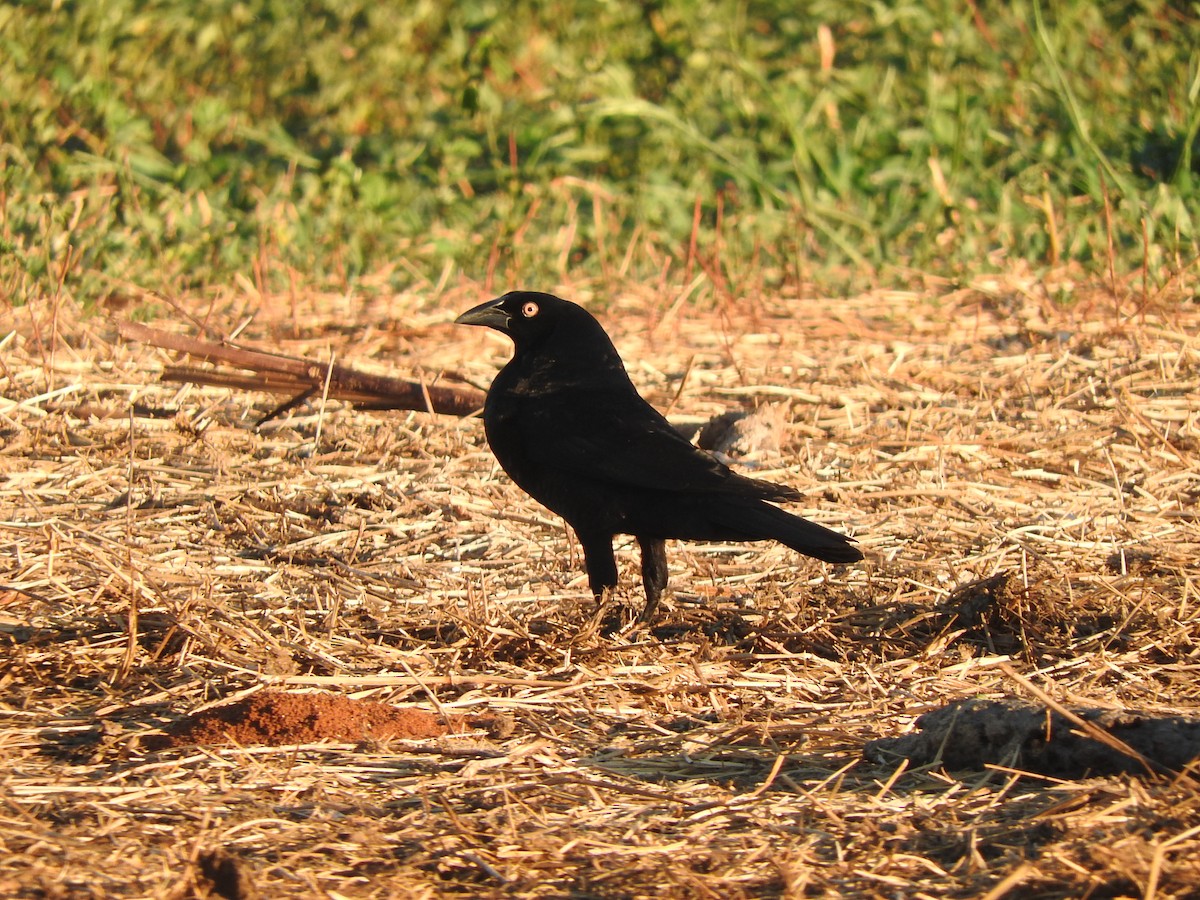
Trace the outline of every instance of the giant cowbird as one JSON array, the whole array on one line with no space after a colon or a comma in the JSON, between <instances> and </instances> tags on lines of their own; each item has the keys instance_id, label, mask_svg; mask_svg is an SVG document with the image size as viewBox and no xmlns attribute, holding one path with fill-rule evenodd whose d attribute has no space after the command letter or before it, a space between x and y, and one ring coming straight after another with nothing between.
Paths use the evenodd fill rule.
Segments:
<instances>
[{"instance_id":1,"label":"giant cowbird","mask_svg":"<svg viewBox=\"0 0 1200 900\"><path fill-rule=\"evenodd\" d=\"M501 466L519 487L570 523L582 545L590 588L598 598L618 584L613 539L616 534L632 534L640 544L646 605L640 619L649 620L667 583L665 540L739 541L776 540L803 554L834 563L850 563L863 557L849 538L777 508L773 502L799 500L802 496L792 488L742 476L687 440L636 391L611 340L595 318L578 305L546 293L513 291L461 314L456 323L491 327L513 339L515 356L497 375L486 397L483 415L487 440Z\"/></svg>"}]
</instances>

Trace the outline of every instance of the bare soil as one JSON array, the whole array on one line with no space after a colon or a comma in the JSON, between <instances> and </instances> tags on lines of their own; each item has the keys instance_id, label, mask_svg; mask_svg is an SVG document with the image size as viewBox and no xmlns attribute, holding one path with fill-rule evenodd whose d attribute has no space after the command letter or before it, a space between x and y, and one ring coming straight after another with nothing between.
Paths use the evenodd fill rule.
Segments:
<instances>
[{"instance_id":1,"label":"bare soil","mask_svg":"<svg viewBox=\"0 0 1200 900\"><path fill-rule=\"evenodd\" d=\"M323 741L347 743L398 738L421 740L443 736L450 731L450 724L441 722L430 712L415 708L398 708L382 703L352 698L336 694L290 693L268 690L234 702L194 713L171 726L159 741L147 740L155 749L190 745L233 746L289 746Z\"/></svg>"},{"instance_id":2,"label":"bare soil","mask_svg":"<svg viewBox=\"0 0 1200 900\"><path fill-rule=\"evenodd\" d=\"M856 536L868 559L833 568L773 545L673 544L669 549L672 594L650 628L632 627L643 602L632 541L618 546L623 588L608 609L595 609L571 535L496 469L477 418L369 412L317 396L256 430L279 397L159 382L175 354L117 339L116 321L57 302L0 311L0 896L23 897L918 897L1194 897L1200 880L1200 795L1184 754L1163 771L1038 770L1028 730L999 756L946 754L946 731L926 755L864 752L871 743L925 731L916 719L960 703L1027 703L1113 713L1096 728L1140 717L1196 719L1200 698L1200 303L1180 278L1149 298L1015 276L965 286L835 299L657 292L628 284L561 288L604 320L647 399L694 427L736 409L757 414L722 446L750 474L786 482L806 495L793 510ZM186 297L153 324L212 339L234 332L248 345L436 383L452 376L484 388L510 351L503 338L448 323L485 295L467 285L405 294Z\"/></svg>"}]
</instances>

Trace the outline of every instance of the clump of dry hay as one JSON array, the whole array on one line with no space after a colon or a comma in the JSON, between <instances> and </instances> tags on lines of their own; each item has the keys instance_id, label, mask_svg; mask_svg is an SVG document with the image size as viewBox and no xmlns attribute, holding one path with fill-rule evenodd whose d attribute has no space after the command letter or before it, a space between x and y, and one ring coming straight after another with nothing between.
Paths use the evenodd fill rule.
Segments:
<instances>
[{"instance_id":1,"label":"clump of dry hay","mask_svg":"<svg viewBox=\"0 0 1200 900\"><path fill-rule=\"evenodd\" d=\"M866 742L905 733L918 715L964 698L1025 697L1024 680L1064 705L1194 711L1199 660L1200 308L1187 294L1117 315L1106 296L1060 308L1035 283L1008 280L940 296L890 292L833 302L763 298L692 314L631 288L600 311L648 398L694 420L771 403L786 426L753 457L754 473L795 485L811 499L797 512L859 536L869 561L835 570L771 545L682 545L672 553L673 600L651 633L599 634L577 554L562 526L497 473L477 420L363 412L318 399L256 433L249 424L278 401L261 395L159 384L167 353L113 340L114 325L63 306L12 310L0 336L0 754L0 894L11 896L315 896L642 897L868 895L1184 896L1198 881L1199 800L1191 777L1050 778L1021 773L1013 763L961 774L863 760ZM479 296L386 297L349 310L344 298L229 299L209 321L241 322L244 303L259 304L245 339L292 354L461 376L484 387L509 350L502 340L444 324ZM211 705L250 697L263 690L320 690L438 717L491 716L506 726L411 740L152 747L151 739ZM638 606L635 552L619 553L632 614Z\"/></svg>"}]
</instances>

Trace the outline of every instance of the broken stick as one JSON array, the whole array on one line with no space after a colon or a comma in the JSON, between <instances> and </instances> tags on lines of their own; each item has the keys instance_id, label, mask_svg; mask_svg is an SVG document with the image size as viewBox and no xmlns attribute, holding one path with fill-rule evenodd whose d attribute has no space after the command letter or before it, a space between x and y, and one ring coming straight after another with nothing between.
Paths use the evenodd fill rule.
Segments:
<instances>
[{"instance_id":1,"label":"broken stick","mask_svg":"<svg viewBox=\"0 0 1200 900\"><path fill-rule=\"evenodd\" d=\"M244 371L233 372L184 366L166 366L162 376L165 381L188 382L287 395L291 398L267 416L264 421L325 390L327 382L329 398L351 402L360 407L377 410L396 409L418 410L463 417L482 409L484 393L468 385L440 385L363 372L344 366L249 349L225 342L206 341L132 322L120 322L117 330L121 337L184 353L207 362L228 364Z\"/></svg>"}]
</instances>

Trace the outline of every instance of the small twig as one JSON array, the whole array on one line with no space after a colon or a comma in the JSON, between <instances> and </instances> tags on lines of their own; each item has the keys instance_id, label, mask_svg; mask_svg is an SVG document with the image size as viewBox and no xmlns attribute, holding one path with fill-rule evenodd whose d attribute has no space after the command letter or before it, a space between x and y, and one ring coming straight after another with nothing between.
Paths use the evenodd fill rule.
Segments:
<instances>
[{"instance_id":1,"label":"small twig","mask_svg":"<svg viewBox=\"0 0 1200 900\"><path fill-rule=\"evenodd\" d=\"M330 384L334 370L334 361L336 358L336 353L332 353L326 368L326 375L322 388L321 399L318 416L316 429L314 437L314 453L319 447L329 394L329 390Z\"/></svg>"},{"instance_id":2,"label":"small twig","mask_svg":"<svg viewBox=\"0 0 1200 900\"><path fill-rule=\"evenodd\" d=\"M126 526L129 542L125 549L129 592L128 601L126 648L114 680L117 684L123 682L129 674L136 660L138 645L139 617L139 594L133 560L133 490L135 474L134 410L130 407L128 426L128 458L126 504Z\"/></svg>"},{"instance_id":3,"label":"small twig","mask_svg":"<svg viewBox=\"0 0 1200 900\"><path fill-rule=\"evenodd\" d=\"M676 391L663 414L669 416L682 395L695 361L695 354L692 354L680 379L678 387Z\"/></svg>"}]
</instances>

